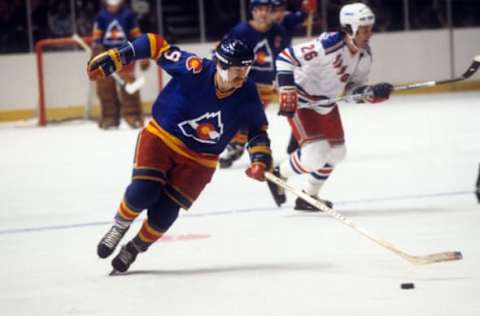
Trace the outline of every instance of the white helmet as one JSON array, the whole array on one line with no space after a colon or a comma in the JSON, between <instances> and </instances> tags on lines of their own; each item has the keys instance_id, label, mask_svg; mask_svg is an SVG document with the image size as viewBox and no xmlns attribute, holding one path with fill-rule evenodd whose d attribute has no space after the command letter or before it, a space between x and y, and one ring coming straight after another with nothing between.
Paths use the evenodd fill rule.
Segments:
<instances>
[{"instance_id":1,"label":"white helmet","mask_svg":"<svg viewBox=\"0 0 480 316\"><path fill-rule=\"evenodd\" d=\"M340 23L343 29L345 29L348 35L354 37L360 26L369 26L375 24L375 16L369 7L362 3L355 3L351 4L345 5L340 9Z\"/></svg>"},{"instance_id":2,"label":"white helmet","mask_svg":"<svg viewBox=\"0 0 480 316\"><path fill-rule=\"evenodd\" d=\"M105 1L107 5L116 6L116 5L120 5L123 1L124 0L107 0Z\"/></svg>"}]
</instances>

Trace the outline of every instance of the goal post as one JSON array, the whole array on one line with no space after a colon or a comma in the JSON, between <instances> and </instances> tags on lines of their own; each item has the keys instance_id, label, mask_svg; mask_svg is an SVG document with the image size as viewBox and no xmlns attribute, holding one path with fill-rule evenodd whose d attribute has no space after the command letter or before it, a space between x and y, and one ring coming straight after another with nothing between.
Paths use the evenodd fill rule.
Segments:
<instances>
[{"instance_id":1,"label":"goal post","mask_svg":"<svg viewBox=\"0 0 480 316\"><path fill-rule=\"evenodd\" d=\"M87 118L94 118L99 116L99 103L96 97L95 84L89 81L86 72L86 64L90 56L82 49L65 49L80 47L77 40L71 37L51 38L39 40L35 45L38 95L38 109L36 114L39 126L46 126L48 122ZM147 82L141 91L144 112L148 114L153 101L158 93L163 87L163 79L162 70L152 63L150 70L141 74L147 78ZM92 37L81 37L86 43L91 44Z\"/></svg>"}]
</instances>

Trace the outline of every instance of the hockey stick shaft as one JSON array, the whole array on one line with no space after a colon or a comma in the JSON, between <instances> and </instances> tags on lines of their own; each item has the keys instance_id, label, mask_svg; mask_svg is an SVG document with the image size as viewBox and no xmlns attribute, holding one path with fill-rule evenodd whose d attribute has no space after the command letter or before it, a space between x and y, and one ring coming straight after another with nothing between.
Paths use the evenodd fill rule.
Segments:
<instances>
[{"instance_id":1,"label":"hockey stick shaft","mask_svg":"<svg viewBox=\"0 0 480 316\"><path fill-rule=\"evenodd\" d=\"M133 94L139 90L144 84L146 80L142 77L139 78L135 81L131 83L127 83L126 81L121 78L119 74L115 72L111 74L112 78L121 86L125 88L125 91L129 94ZM92 50L90 46L79 36L75 33L72 37L78 44L80 46L90 55L92 54Z\"/></svg>"},{"instance_id":2,"label":"hockey stick shaft","mask_svg":"<svg viewBox=\"0 0 480 316\"><path fill-rule=\"evenodd\" d=\"M474 58L474 59L468 69L460 76L455 78L433 81L428 81L416 83L400 86L395 86L393 91L403 91L435 86L453 83L465 80L469 78L474 74L475 74L480 67L480 54ZM351 102L353 101L362 100L371 95L367 94L355 94L353 95L349 95L328 99L317 102L316 105L327 105L338 102L343 101Z\"/></svg>"},{"instance_id":3,"label":"hockey stick shaft","mask_svg":"<svg viewBox=\"0 0 480 316\"><path fill-rule=\"evenodd\" d=\"M327 206L304 192L289 185L284 181L267 171L266 176L267 180L272 182L297 196L312 205L318 208L325 213L339 221L382 247L396 254L411 263L416 265L429 264L440 262L458 260L463 258L462 254L458 251L437 253L424 256L415 256L408 254L391 243L381 238L375 236L355 224L347 218L335 210Z\"/></svg>"},{"instance_id":4,"label":"hockey stick shaft","mask_svg":"<svg viewBox=\"0 0 480 316\"><path fill-rule=\"evenodd\" d=\"M314 13L312 12L311 11L308 15L307 20L306 34L307 38L311 38L312 36L313 21L313 17Z\"/></svg>"}]
</instances>

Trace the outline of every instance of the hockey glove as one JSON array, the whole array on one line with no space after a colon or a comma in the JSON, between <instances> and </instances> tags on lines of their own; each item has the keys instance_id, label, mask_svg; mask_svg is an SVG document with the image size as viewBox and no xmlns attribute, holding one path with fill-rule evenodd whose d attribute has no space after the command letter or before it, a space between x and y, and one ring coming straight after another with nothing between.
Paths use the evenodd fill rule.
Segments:
<instances>
[{"instance_id":1,"label":"hockey glove","mask_svg":"<svg viewBox=\"0 0 480 316\"><path fill-rule=\"evenodd\" d=\"M265 165L261 163L252 163L245 171L246 175L256 180L261 181L265 181Z\"/></svg>"},{"instance_id":2,"label":"hockey glove","mask_svg":"<svg viewBox=\"0 0 480 316\"><path fill-rule=\"evenodd\" d=\"M315 13L317 9L317 0L303 0L302 7L303 7L303 11L307 13Z\"/></svg>"},{"instance_id":3,"label":"hockey glove","mask_svg":"<svg viewBox=\"0 0 480 316\"><path fill-rule=\"evenodd\" d=\"M250 138L247 146L248 150L250 156L251 164L245 172L250 177L259 181L265 181L264 172L272 169L272 159L270 145L270 141L266 132L266 126L260 132L256 133L250 129L250 135L255 134L254 136Z\"/></svg>"},{"instance_id":4,"label":"hockey glove","mask_svg":"<svg viewBox=\"0 0 480 316\"><path fill-rule=\"evenodd\" d=\"M285 87L281 87L279 90L279 102L280 106L278 114L279 115L290 117L293 117L295 113L297 106L297 93L295 87L287 86Z\"/></svg>"},{"instance_id":5,"label":"hockey glove","mask_svg":"<svg viewBox=\"0 0 480 316\"><path fill-rule=\"evenodd\" d=\"M94 57L88 62L87 69L88 75L91 80L98 80L106 77L110 75L114 72L120 71L124 65L131 63L134 59L135 54L132 47L130 43L129 43L118 49L111 49L98 55Z\"/></svg>"},{"instance_id":6,"label":"hockey glove","mask_svg":"<svg viewBox=\"0 0 480 316\"><path fill-rule=\"evenodd\" d=\"M390 95L394 88L392 84L384 82L380 83L367 87L366 91L365 91L368 95L366 99L368 102L372 103L376 103L384 101L388 99L389 99Z\"/></svg>"}]
</instances>

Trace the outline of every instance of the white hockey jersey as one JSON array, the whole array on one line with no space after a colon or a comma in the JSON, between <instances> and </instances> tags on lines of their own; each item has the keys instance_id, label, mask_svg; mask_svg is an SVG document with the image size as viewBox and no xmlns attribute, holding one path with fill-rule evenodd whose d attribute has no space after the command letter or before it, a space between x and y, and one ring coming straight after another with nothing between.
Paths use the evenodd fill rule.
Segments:
<instances>
[{"instance_id":1,"label":"white hockey jersey","mask_svg":"<svg viewBox=\"0 0 480 316\"><path fill-rule=\"evenodd\" d=\"M344 94L350 94L357 88L368 84L368 76L370 71L372 60L370 49L360 49L356 54L352 54L346 45L343 32L323 33L317 38L309 42L287 48L279 55L276 61L278 86L295 85L298 93L298 108L311 108L321 114L328 114L337 104L323 105L315 104L322 99L337 97Z\"/></svg>"}]
</instances>

